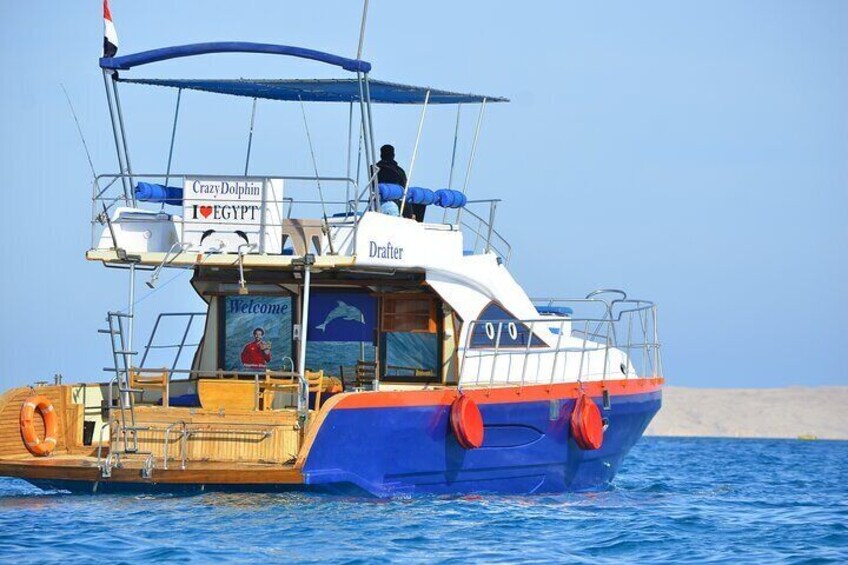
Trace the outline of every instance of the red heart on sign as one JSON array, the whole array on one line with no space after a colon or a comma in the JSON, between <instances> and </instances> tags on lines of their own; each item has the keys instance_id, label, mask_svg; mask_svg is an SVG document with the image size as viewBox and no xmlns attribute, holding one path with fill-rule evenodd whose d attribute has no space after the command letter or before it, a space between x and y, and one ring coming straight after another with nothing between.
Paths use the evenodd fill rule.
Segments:
<instances>
[{"instance_id":1,"label":"red heart on sign","mask_svg":"<svg viewBox=\"0 0 848 565\"><path fill-rule=\"evenodd\" d=\"M212 214L213 210L212 206L200 206L199 210L201 215L205 218L206 218L211 214Z\"/></svg>"}]
</instances>

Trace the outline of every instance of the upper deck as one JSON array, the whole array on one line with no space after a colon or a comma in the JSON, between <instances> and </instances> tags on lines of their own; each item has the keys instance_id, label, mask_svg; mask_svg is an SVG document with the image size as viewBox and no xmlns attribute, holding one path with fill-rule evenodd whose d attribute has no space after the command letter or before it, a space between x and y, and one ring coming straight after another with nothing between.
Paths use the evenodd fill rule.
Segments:
<instances>
[{"instance_id":1,"label":"upper deck","mask_svg":"<svg viewBox=\"0 0 848 565\"><path fill-rule=\"evenodd\" d=\"M200 266L285 269L308 259L317 269L368 266L419 269L452 261L466 253L496 252L503 262L509 260L510 246L493 227L497 201L467 201L467 192L486 103L507 102L505 98L399 84L370 78L371 63L302 47L246 42L215 42L167 47L100 59L120 170L118 174L96 176L92 192L92 243L87 258L113 264L127 263L161 268ZM244 171L232 174L175 174L171 168L183 89L250 98L253 102ZM218 53L261 54L300 58L332 66L350 74L345 78L321 79L168 78L131 76L139 69L161 61L211 55ZM176 107L165 173L140 174L132 170L119 92L125 84L175 88ZM299 104L314 171L313 175L249 175L256 104L258 98ZM372 114L372 105L420 105L422 111L404 185L381 185ZM415 163L427 109L431 105L457 105L457 119L447 188L425 189L413 183ZM337 176L320 176L304 103L333 103L349 105L347 171ZM462 183L454 174L459 123L459 105L480 104L471 152ZM385 201L397 202L397 208L427 206L426 224L381 215ZM358 152L353 143L355 106L359 111Z\"/></svg>"},{"instance_id":2,"label":"upper deck","mask_svg":"<svg viewBox=\"0 0 848 565\"><path fill-rule=\"evenodd\" d=\"M495 227L498 200L463 201L463 207L445 206L447 199L426 205L423 222L369 210L370 201L351 178L338 177L278 176L279 177L170 175L133 175L133 190L127 194L121 181L126 175L102 175L95 179L92 190L91 245L86 258L110 264L132 263L150 267L204 267L284 270L302 265L307 254L315 269L375 268L422 269L453 266L464 256L493 252L504 265L509 262L512 247ZM359 195L353 199L318 200L303 194L320 182L326 191ZM451 191L432 191L413 186L411 193L426 201ZM169 185L155 183L168 178Z\"/></svg>"}]
</instances>

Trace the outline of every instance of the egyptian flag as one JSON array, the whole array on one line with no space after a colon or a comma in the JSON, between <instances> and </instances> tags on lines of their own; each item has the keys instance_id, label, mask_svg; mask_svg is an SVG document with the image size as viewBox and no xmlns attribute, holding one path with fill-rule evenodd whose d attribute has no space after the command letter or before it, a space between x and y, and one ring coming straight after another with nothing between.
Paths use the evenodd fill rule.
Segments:
<instances>
[{"instance_id":1,"label":"egyptian flag","mask_svg":"<svg viewBox=\"0 0 848 565\"><path fill-rule=\"evenodd\" d=\"M108 0L103 0L104 32L103 57L110 58L115 56L118 48L118 40L116 30L113 23Z\"/></svg>"}]
</instances>

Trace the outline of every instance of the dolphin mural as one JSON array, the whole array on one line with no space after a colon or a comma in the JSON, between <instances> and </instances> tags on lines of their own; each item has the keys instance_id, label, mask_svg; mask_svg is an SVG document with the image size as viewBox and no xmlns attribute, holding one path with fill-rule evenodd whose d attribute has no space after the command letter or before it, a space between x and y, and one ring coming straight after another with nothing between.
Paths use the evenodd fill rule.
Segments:
<instances>
[{"instance_id":1,"label":"dolphin mural","mask_svg":"<svg viewBox=\"0 0 848 565\"><path fill-rule=\"evenodd\" d=\"M323 322L315 327L317 330L325 331L328 324L337 319L348 320L358 322L364 325L364 314L357 308L339 300L336 305L327 315Z\"/></svg>"}]
</instances>

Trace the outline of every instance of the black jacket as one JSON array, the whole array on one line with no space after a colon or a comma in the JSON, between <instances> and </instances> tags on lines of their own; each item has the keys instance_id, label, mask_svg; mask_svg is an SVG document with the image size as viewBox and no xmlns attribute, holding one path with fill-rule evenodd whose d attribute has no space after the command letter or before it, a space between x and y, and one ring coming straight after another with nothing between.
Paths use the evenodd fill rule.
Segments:
<instances>
[{"instance_id":1,"label":"black jacket","mask_svg":"<svg viewBox=\"0 0 848 565\"><path fill-rule=\"evenodd\" d=\"M406 186L407 178L406 173L398 164L395 160L381 160L376 164L379 168L377 179L378 183L387 183L399 185L402 187Z\"/></svg>"},{"instance_id":2,"label":"black jacket","mask_svg":"<svg viewBox=\"0 0 848 565\"><path fill-rule=\"evenodd\" d=\"M378 183L386 183L395 184L405 188L407 182L407 177L405 171L399 166L395 160L382 160L377 163L379 169L377 179ZM422 205L407 203L403 211L403 216L407 218L415 218L419 222L423 221L426 206ZM399 209L401 206L401 200L396 201Z\"/></svg>"}]
</instances>

